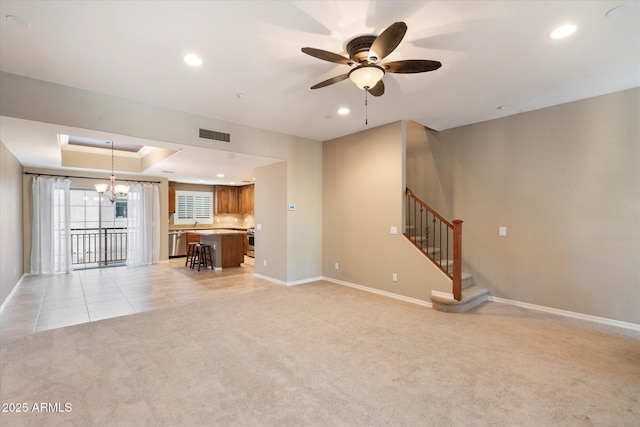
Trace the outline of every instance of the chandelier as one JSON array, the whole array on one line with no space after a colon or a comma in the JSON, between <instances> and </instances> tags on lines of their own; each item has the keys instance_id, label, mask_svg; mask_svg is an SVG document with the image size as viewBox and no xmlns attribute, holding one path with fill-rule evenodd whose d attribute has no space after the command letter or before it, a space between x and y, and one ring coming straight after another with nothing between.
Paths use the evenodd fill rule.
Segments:
<instances>
[{"instance_id":1,"label":"chandelier","mask_svg":"<svg viewBox=\"0 0 640 427\"><path fill-rule=\"evenodd\" d=\"M114 165L114 144L111 140L111 152L112 168L110 179L110 184L100 183L95 185L96 192L101 196L107 197L110 201L113 204L116 199L120 197L126 197L129 191L129 186L123 184L117 185L115 184Z\"/></svg>"}]
</instances>

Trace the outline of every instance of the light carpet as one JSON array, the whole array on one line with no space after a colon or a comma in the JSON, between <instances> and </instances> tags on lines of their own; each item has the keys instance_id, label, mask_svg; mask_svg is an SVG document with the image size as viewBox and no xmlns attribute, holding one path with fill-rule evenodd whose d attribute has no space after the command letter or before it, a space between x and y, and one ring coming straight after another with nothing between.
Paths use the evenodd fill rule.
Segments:
<instances>
[{"instance_id":1,"label":"light carpet","mask_svg":"<svg viewBox=\"0 0 640 427\"><path fill-rule=\"evenodd\" d=\"M2 404L26 402L29 413L0 413L1 426L364 426L640 426L640 339L601 331L554 316L489 302L465 314L449 314L325 282L288 288L274 284L249 293L222 296L197 303L64 328L1 342L1 397ZM32 412L34 402L59 404L57 412Z\"/></svg>"}]
</instances>

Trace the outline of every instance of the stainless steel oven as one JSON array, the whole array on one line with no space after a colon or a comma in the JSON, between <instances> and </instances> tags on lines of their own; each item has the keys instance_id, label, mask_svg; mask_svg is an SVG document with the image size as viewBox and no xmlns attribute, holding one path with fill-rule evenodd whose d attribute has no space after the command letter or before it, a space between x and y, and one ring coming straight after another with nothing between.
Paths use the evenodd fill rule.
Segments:
<instances>
[{"instance_id":1,"label":"stainless steel oven","mask_svg":"<svg viewBox=\"0 0 640 427\"><path fill-rule=\"evenodd\" d=\"M247 249L247 256L254 258L255 258L255 229L253 228L249 228L247 232L247 242L248 240Z\"/></svg>"}]
</instances>

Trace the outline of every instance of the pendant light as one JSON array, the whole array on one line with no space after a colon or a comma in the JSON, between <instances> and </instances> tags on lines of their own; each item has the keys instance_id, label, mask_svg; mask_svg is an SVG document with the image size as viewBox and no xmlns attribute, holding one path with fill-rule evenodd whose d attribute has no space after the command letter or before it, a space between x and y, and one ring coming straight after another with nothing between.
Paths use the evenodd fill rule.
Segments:
<instances>
[{"instance_id":1,"label":"pendant light","mask_svg":"<svg viewBox=\"0 0 640 427\"><path fill-rule=\"evenodd\" d=\"M114 144L111 140L111 152L112 168L110 179L110 184L100 183L95 185L96 192L101 196L107 197L109 201L113 204L116 199L122 197L126 197L129 191L129 186L124 184L115 185L114 164Z\"/></svg>"}]
</instances>

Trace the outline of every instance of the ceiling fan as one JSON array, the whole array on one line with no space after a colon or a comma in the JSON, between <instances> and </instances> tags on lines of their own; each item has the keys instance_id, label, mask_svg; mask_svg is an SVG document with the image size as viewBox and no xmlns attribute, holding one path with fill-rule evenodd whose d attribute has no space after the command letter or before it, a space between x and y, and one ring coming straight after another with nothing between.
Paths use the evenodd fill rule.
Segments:
<instances>
[{"instance_id":1,"label":"ceiling fan","mask_svg":"<svg viewBox=\"0 0 640 427\"><path fill-rule=\"evenodd\" d=\"M353 67L349 72L321 82L311 87L311 89L316 89L331 85L347 79L351 80L360 88L375 96L383 96L385 89L382 79L387 72L403 74L429 72L440 68L442 64L438 61L426 60L403 60L384 63L378 63L395 50L402 40L407 30L407 25L403 22L395 22L383 31L379 36L371 35L358 36L349 41L346 47L350 58L324 50L307 47L300 49L305 53L316 58L335 63L348 65Z\"/></svg>"}]
</instances>

